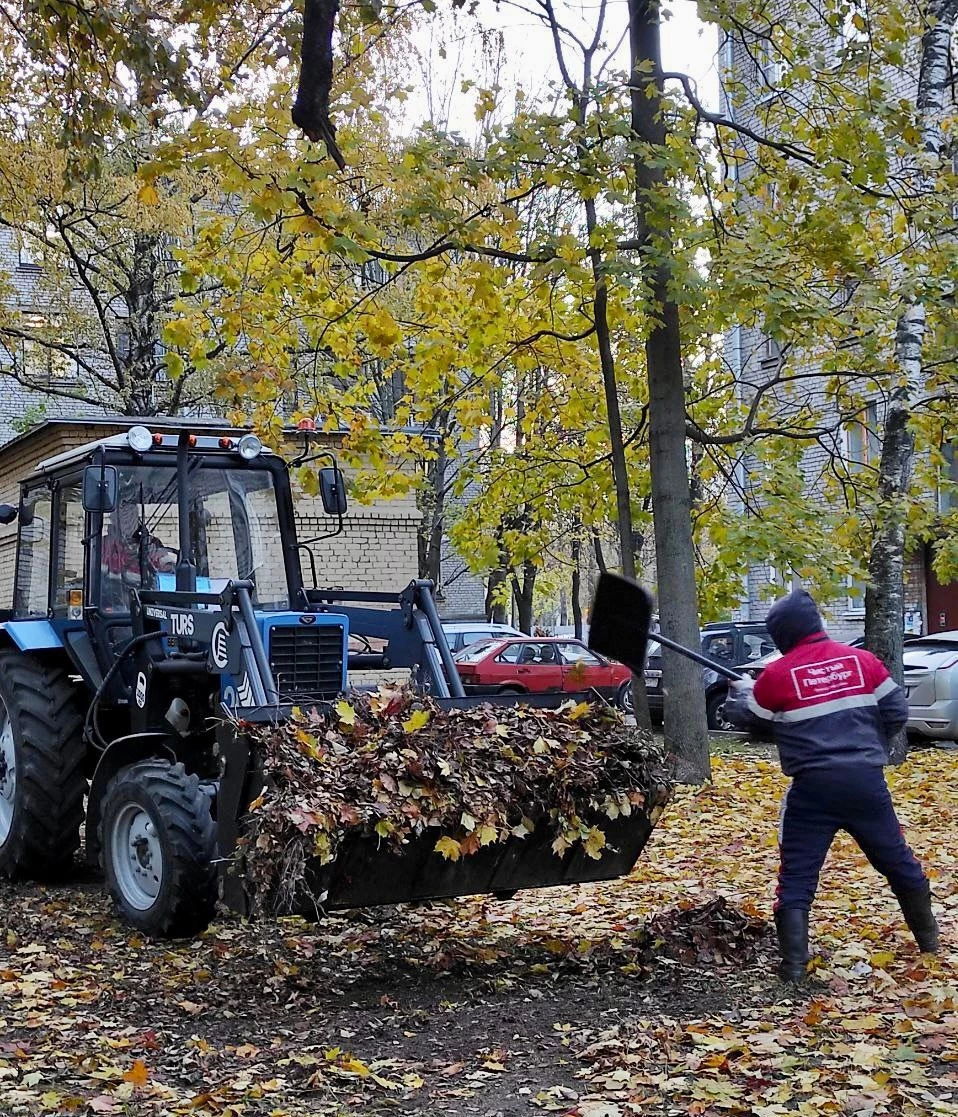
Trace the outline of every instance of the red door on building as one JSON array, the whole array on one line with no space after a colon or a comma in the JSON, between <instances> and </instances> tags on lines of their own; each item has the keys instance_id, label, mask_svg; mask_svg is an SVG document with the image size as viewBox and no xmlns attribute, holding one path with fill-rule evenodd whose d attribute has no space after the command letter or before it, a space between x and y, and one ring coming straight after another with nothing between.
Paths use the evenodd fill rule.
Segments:
<instances>
[{"instance_id":1,"label":"red door on building","mask_svg":"<svg viewBox=\"0 0 958 1117\"><path fill-rule=\"evenodd\" d=\"M943 585L938 580L931 566L932 555L930 549L926 553L926 591L928 630L930 634L946 631L958 630L958 582L954 581Z\"/></svg>"}]
</instances>

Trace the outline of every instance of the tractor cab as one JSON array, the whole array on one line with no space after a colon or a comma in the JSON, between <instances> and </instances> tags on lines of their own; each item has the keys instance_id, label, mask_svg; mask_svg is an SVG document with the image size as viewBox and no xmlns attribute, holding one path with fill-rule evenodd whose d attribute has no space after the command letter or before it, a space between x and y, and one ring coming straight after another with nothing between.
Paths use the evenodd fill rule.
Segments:
<instances>
[{"instance_id":1,"label":"tractor cab","mask_svg":"<svg viewBox=\"0 0 958 1117\"><path fill-rule=\"evenodd\" d=\"M153 433L143 426L42 462L23 485L19 516L19 544L11 635L22 634L31 647L62 646L90 685L98 689L134 633L137 604L145 594L177 592L216 596L232 583L247 583L263 638L274 628L289 628L306 611L316 628L328 627L329 618L317 618L304 595L287 465L250 434L227 436L187 433ZM344 684L344 624L338 623L330 634L336 647L321 673L317 662L312 677L285 678L285 684L309 684L314 696L335 694ZM116 699L129 684L134 657L127 657L110 687ZM190 626L187 617L172 613L162 627L173 636L177 625ZM183 652L179 644L164 649L154 645L151 655Z\"/></svg>"}]
</instances>

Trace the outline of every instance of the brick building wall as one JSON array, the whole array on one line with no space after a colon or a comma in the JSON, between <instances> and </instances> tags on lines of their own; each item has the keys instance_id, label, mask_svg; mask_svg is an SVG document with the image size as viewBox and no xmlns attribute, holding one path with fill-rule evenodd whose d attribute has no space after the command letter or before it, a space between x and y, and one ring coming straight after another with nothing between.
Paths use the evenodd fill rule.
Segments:
<instances>
[{"instance_id":1,"label":"brick building wall","mask_svg":"<svg viewBox=\"0 0 958 1117\"><path fill-rule=\"evenodd\" d=\"M15 437L29 425L45 418L106 415L116 407L116 401L104 397L105 388L98 384L94 390L67 361L57 366L71 390L86 397L80 400L69 399L26 388L9 373L13 356L7 346L0 344L0 445ZM42 270L22 253L16 232L0 227L0 277L5 280L8 302L24 313L43 313L46 299L42 286ZM36 352L37 360L42 359L42 353Z\"/></svg>"}]
</instances>

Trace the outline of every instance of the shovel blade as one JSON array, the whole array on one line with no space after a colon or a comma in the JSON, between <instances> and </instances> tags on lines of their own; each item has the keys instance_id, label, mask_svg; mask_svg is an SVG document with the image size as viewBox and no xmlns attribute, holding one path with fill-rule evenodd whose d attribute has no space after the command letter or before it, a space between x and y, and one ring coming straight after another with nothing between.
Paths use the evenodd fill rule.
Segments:
<instances>
[{"instance_id":1,"label":"shovel blade","mask_svg":"<svg viewBox=\"0 0 958 1117\"><path fill-rule=\"evenodd\" d=\"M624 664L636 674L644 672L652 610L652 598L648 591L636 582L608 572L602 572L599 579L589 621L588 647Z\"/></svg>"}]
</instances>

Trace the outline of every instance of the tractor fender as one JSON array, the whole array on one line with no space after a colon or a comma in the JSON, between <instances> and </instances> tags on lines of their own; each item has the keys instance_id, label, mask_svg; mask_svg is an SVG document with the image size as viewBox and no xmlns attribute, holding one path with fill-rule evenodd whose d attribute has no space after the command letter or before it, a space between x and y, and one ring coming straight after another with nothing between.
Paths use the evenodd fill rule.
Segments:
<instances>
[{"instance_id":1,"label":"tractor fender","mask_svg":"<svg viewBox=\"0 0 958 1117\"><path fill-rule=\"evenodd\" d=\"M88 865L98 866L100 853L99 832L102 801L109 782L122 769L141 761L160 757L169 758L174 764L177 758L173 750L162 741L166 734L136 735L118 739L110 744L100 757L95 768L88 795L85 831L85 860Z\"/></svg>"},{"instance_id":2,"label":"tractor fender","mask_svg":"<svg viewBox=\"0 0 958 1117\"><path fill-rule=\"evenodd\" d=\"M63 641L51 623L45 619L38 618L25 620L8 620L0 623L1 639L9 640L19 651L29 652L55 650L64 650Z\"/></svg>"},{"instance_id":3,"label":"tractor fender","mask_svg":"<svg viewBox=\"0 0 958 1117\"><path fill-rule=\"evenodd\" d=\"M10 650L21 654L27 659L32 659L52 667L61 668L71 674L76 674L77 670L68 651L60 640L55 631L47 622L39 622L47 628L50 632L39 632L33 628L38 622L9 621L0 623L0 650Z\"/></svg>"}]
</instances>

